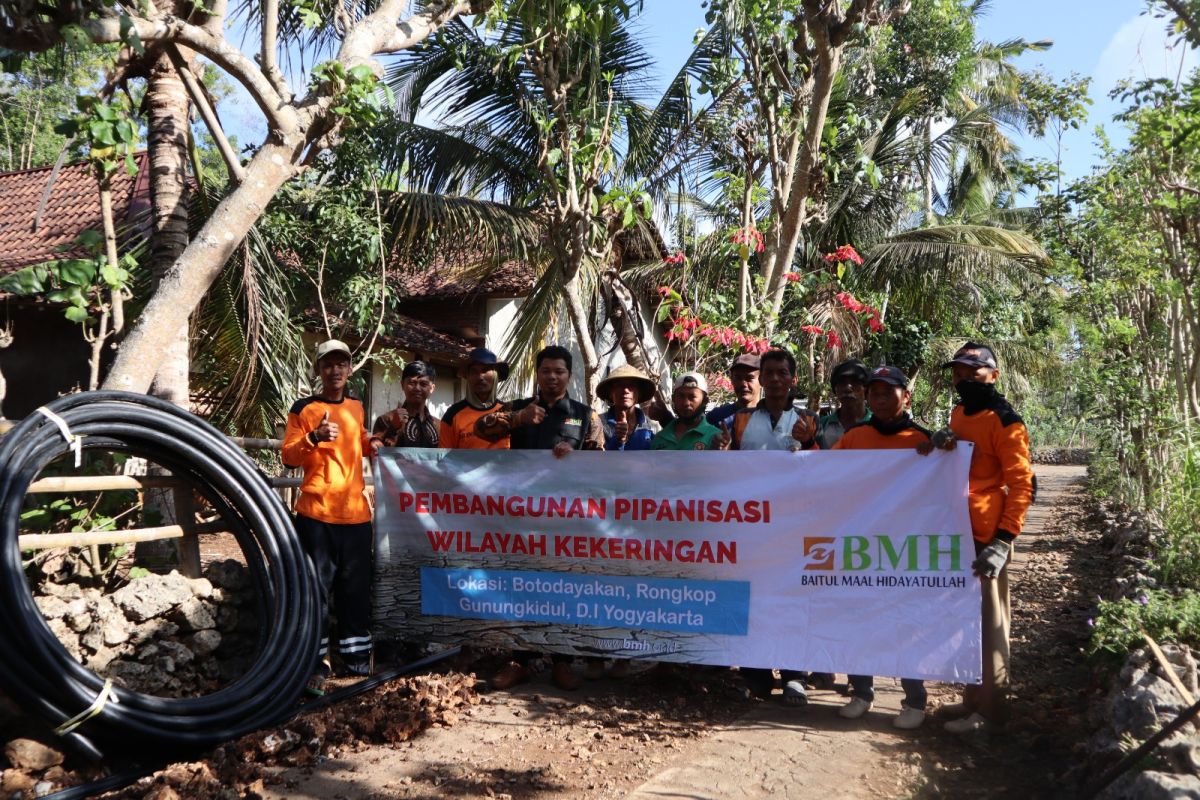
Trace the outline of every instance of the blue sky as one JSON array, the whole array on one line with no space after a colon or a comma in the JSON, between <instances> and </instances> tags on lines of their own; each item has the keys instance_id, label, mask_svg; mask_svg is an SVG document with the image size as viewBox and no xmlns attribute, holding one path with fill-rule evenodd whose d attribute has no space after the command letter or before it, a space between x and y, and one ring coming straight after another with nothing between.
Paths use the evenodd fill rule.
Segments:
<instances>
[{"instance_id":1,"label":"blue sky","mask_svg":"<svg viewBox=\"0 0 1200 800\"><path fill-rule=\"evenodd\" d=\"M1051 40L1055 44L1047 51L1029 54L1015 62L1024 69L1038 68L1061 80L1073 72L1093 79L1090 94L1093 100L1087 124L1080 130L1069 132L1064 138L1063 165L1069 179L1084 176L1099 159L1093 130L1101 124L1118 146L1126 140L1123 131L1110 120L1123 106L1107 97L1110 90L1123 78L1177 76L1182 58L1185 72L1197 65L1196 53L1181 47L1170 49L1163 21L1143 16L1144 0L994 0L979 22L978 38L996 43L1020 37L1028 41ZM705 24L698 0L645 0L643 19L651 52L658 58L664 84L679 69L688 54L695 30ZM1031 156L1053 160L1055 148L1048 142L1018 139L1023 150Z\"/></svg>"},{"instance_id":2,"label":"blue sky","mask_svg":"<svg viewBox=\"0 0 1200 800\"><path fill-rule=\"evenodd\" d=\"M1065 78L1073 72L1092 78L1090 118L1082 130L1069 132L1064 139L1063 163L1068 179L1086 175L1098 159L1093 129L1103 124L1117 146L1126 141L1123 131L1110 120L1122 105L1108 98L1109 91L1123 78L1175 76L1197 66L1197 54L1182 47L1170 49L1163 22L1143 15L1144 0L994 0L980 21L979 38L995 42L1021 37L1029 41L1048 39L1055 43L1050 50L1025 56L1016 63L1025 69L1039 67L1056 78ZM696 30L705 24L699 0L645 0L642 22L648 50L658 61L660 79L663 87L680 68L690 50ZM237 134L241 144L262 142L262 120L249 98L239 92L222 103L221 113L227 127ZM1017 139L1023 150L1032 156L1053 160L1054 148L1047 142Z\"/></svg>"}]
</instances>

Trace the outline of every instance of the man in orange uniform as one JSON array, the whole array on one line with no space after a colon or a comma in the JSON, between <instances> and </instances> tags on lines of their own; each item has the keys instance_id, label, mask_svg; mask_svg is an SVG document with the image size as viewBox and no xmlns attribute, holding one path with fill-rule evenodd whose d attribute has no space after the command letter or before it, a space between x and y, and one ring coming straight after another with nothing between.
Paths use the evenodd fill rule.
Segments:
<instances>
[{"instance_id":1,"label":"man in orange uniform","mask_svg":"<svg viewBox=\"0 0 1200 800\"><path fill-rule=\"evenodd\" d=\"M449 407L441 421L439 433L440 447L452 449L510 449L509 428L499 420L497 413L506 410L505 404L496 401L496 385L508 377L510 367L487 348L477 347L468 354L464 375L468 385L467 397Z\"/></svg>"},{"instance_id":2,"label":"man in orange uniform","mask_svg":"<svg viewBox=\"0 0 1200 800\"><path fill-rule=\"evenodd\" d=\"M365 450L371 452L362 402L347 394L347 382L352 372L351 351L342 341L328 340L317 348L314 366L323 386L319 394L297 401L289 412L281 459L288 468L302 468L305 474L295 506L297 534L317 573L327 612L331 595L337 619L338 651L346 674L369 675L372 646L370 631L373 543L372 510L365 495L362 459ZM321 639L321 663L309 684L309 692L322 695L324 680L328 675L328 630Z\"/></svg>"},{"instance_id":3,"label":"man in orange uniform","mask_svg":"<svg viewBox=\"0 0 1200 800\"><path fill-rule=\"evenodd\" d=\"M975 444L970 466L968 502L977 557L971 566L981 582L983 623L982 631L983 677L981 686L967 686L962 705L951 710L966 715L945 724L949 732L964 733L1006 722L1009 675L1011 612L1007 567L1015 538L1020 534L1033 494L1033 474L1030 458L1028 432L1020 416L995 389L1000 372L993 351L985 345L967 341L943 367L952 369L954 386L961 400L952 411L948 432L937 433L932 444L918 445L918 452L927 453L935 446L945 450L954 449L957 439Z\"/></svg>"},{"instance_id":4,"label":"man in orange uniform","mask_svg":"<svg viewBox=\"0 0 1200 800\"><path fill-rule=\"evenodd\" d=\"M930 441L930 433L912 420L908 410L911 398L907 376L895 366L880 366L867 373L863 364L862 371L866 376L865 408L867 417L846 431L832 448L836 450L862 450L907 449ZM924 720L927 695L922 679L902 678L901 682L905 695L900 714L892 720L895 728L910 730L919 727ZM839 710L839 716L850 719L860 718L871 708L874 698L873 675L849 675L852 699Z\"/></svg>"}]
</instances>

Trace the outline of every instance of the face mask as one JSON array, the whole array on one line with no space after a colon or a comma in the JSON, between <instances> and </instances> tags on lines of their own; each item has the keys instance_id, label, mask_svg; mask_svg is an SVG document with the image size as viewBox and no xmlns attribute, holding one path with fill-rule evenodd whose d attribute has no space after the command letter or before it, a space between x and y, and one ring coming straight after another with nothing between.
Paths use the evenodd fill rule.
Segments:
<instances>
[{"instance_id":1,"label":"face mask","mask_svg":"<svg viewBox=\"0 0 1200 800\"><path fill-rule=\"evenodd\" d=\"M996 389L994 384L987 384L972 380L964 380L955 384L955 389L962 400L967 412L973 413L987 406L996 396Z\"/></svg>"}]
</instances>

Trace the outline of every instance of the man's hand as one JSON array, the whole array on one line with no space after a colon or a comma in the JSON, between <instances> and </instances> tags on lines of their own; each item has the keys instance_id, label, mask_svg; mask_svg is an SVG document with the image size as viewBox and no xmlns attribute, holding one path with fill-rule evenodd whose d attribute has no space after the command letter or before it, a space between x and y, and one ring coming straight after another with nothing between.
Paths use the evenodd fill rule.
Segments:
<instances>
[{"instance_id":1,"label":"man's hand","mask_svg":"<svg viewBox=\"0 0 1200 800\"><path fill-rule=\"evenodd\" d=\"M546 410L535 402L520 411L516 416L516 421L519 426L532 426L540 424L546 418Z\"/></svg>"},{"instance_id":2,"label":"man's hand","mask_svg":"<svg viewBox=\"0 0 1200 800\"><path fill-rule=\"evenodd\" d=\"M943 428L933 434L931 439L918 444L916 448L919 455L927 455L935 449L947 451L953 451L956 447L957 439L953 432L948 428Z\"/></svg>"},{"instance_id":3,"label":"man's hand","mask_svg":"<svg viewBox=\"0 0 1200 800\"><path fill-rule=\"evenodd\" d=\"M1007 561L1011 548L1009 541L998 536L984 548L972 564L973 573L979 577L996 578Z\"/></svg>"},{"instance_id":4,"label":"man's hand","mask_svg":"<svg viewBox=\"0 0 1200 800\"><path fill-rule=\"evenodd\" d=\"M398 407L386 413L383 417L384 423L390 428L396 430L400 430L406 425L409 420L409 414L403 406Z\"/></svg>"},{"instance_id":5,"label":"man's hand","mask_svg":"<svg viewBox=\"0 0 1200 800\"><path fill-rule=\"evenodd\" d=\"M721 431L713 440L714 449L721 450L728 450L732 442L732 437L727 422L722 421L720 425Z\"/></svg>"},{"instance_id":6,"label":"man's hand","mask_svg":"<svg viewBox=\"0 0 1200 800\"><path fill-rule=\"evenodd\" d=\"M811 442L814 438L816 434L816 417L809 412L805 411L799 411L797 420L794 424L791 433L791 438L798 442L805 445Z\"/></svg>"},{"instance_id":7,"label":"man's hand","mask_svg":"<svg viewBox=\"0 0 1200 800\"><path fill-rule=\"evenodd\" d=\"M319 425L313 432L314 439L318 441L325 441L329 442L334 441L338 438L340 431L339 425L329 421L329 412L326 411Z\"/></svg>"},{"instance_id":8,"label":"man's hand","mask_svg":"<svg viewBox=\"0 0 1200 800\"><path fill-rule=\"evenodd\" d=\"M614 432L617 439L622 442L627 441L633 430L636 425L636 412L632 409L619 411L614 427Z\"/></svg>"},{"instance_id":9,"label":"man's hand","mask_svg":"<svg viewBox=\"0 0 1200 800\"><path fill-rule=\"evenodd\" d=\"M561 441L554 445L552 452L553 452L554 457L560 459L564 457L574 449L569 442Z\"/></svg>"},{"instance_id":10,"label":"man's hand","mask_svg":"<svg viewBox=\"0 0 1200 800\"><path fill-rule=\"evenodd\" d=\"M375 437L371 437L368 442L370 452L368 453L372 457L377 456L378 452L383 445L383 442L379 439Z\"/></svg>"}]
</instances>

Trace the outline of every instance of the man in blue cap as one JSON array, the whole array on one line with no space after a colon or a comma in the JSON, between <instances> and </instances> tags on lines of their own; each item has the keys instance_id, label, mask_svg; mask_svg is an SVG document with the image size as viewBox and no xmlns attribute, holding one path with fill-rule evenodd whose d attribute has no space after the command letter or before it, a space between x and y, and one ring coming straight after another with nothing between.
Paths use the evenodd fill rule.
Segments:
<instances>
[{"instance_id":1,"label":"man in blue cap","mask_svg":"<svg viewBox=\"0 0 1200 800\"><path fill-rule=\"evenodd\" d=\"M510 449L507 426L497 424L498 412L504 411L505 405L496 400L496 385L508 377L510 367L487 348L479 347L469 352L463 374L468 390L465 398L449 407L441 422L439 432L440 446L444 448L483 449Z\"/></svg>"}]
</instances>

